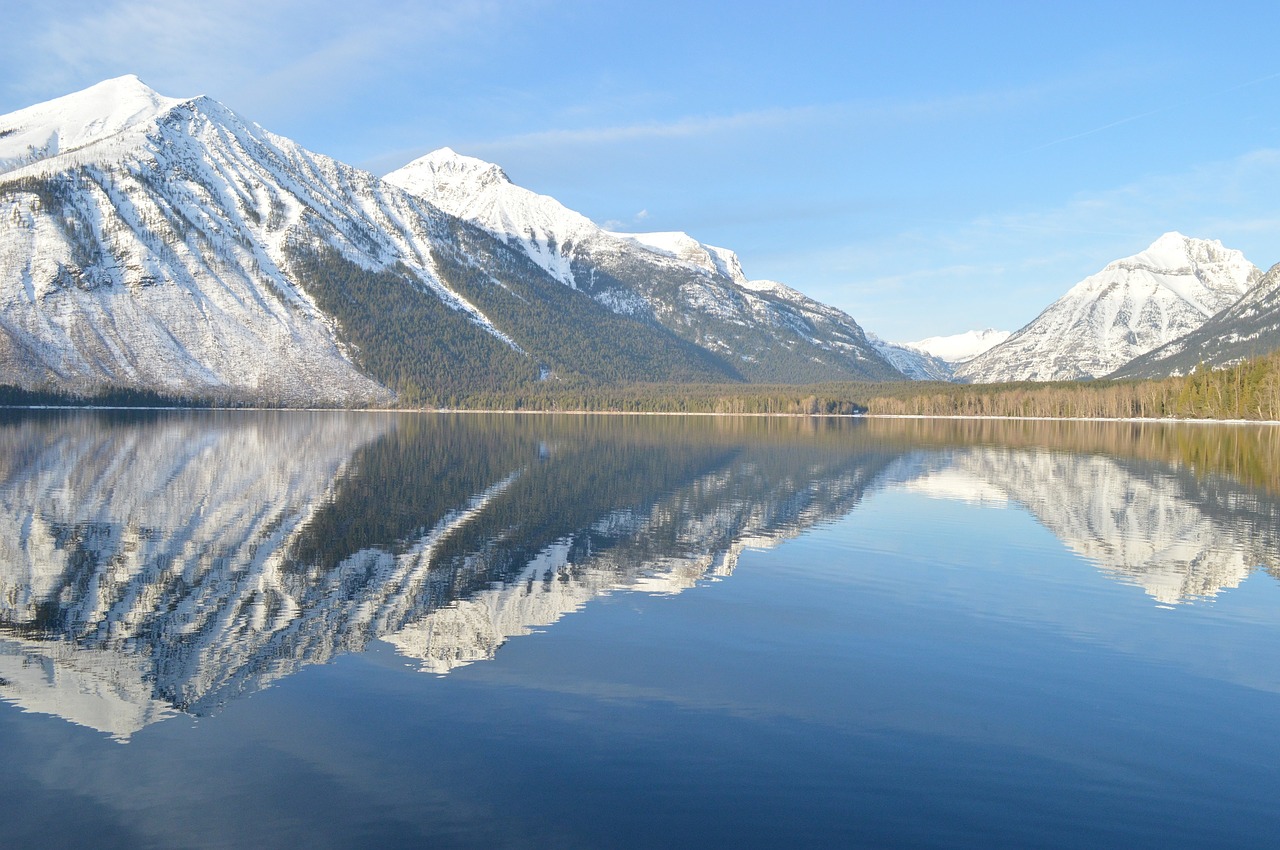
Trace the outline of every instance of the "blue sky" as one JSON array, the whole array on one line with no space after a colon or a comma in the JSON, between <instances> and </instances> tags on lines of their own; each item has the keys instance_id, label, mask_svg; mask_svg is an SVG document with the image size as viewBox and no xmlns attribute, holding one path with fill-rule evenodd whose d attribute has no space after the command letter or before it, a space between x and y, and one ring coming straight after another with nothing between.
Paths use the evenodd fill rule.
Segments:
<instances>
[{"instance_id":1,"label":"blue sky","mask_svg":"<svg viewBox=\"0 0 1280 850\"><path fill-rule=\"evenodd\" d=\"M497 162L519 183L620 230L680 230L738 252L750 277L775 279L844 309L875 334L902 341L984 327L1017 329L1076 282L1112 259L1137 252L1167 230L1220 240L1265 269L1280 260L1280 23L1280 5L1269 3L852 3L485 2L252 2L204 0L101 0L11 6L0 61L0 113L131 72L167 96L208 94L268 128L321 152L382 174L440 145Z\"/></svg>"}]
</instances>

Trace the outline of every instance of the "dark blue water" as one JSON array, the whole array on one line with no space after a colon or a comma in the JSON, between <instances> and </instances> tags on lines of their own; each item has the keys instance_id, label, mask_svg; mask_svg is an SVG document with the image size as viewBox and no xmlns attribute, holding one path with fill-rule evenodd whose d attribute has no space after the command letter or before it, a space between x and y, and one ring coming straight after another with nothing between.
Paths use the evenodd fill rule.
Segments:
<instances>
[{"instance_id":1,"label":"dark blue water","mask_svg":"<svg viewBox=\"0 0 1280 850\"><path fill-rule=\"evenodd\" d=\"M1272 846L1280 824L1280 477L1280 435L1265 427L593 417L215 413L29 413L0 418L0 745L5 755L0 845L117 847Z\"/></svg>"}]
</instances>

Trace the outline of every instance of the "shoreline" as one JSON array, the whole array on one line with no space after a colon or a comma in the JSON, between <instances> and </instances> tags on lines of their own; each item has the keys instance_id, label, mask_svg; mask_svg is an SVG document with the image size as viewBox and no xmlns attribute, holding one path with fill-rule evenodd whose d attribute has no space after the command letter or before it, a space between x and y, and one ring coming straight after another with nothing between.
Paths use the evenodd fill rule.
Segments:
<instances>
[{"instance_id":1,"label":"shoreline","mask_svg":"<svg viewBox=\"0 0 1280 850\"><path fill-rule=\"evenodd\" d=\"M1140 417L1074 417L865 413L859 414L755 413L725 413L694 411L626 411L447 408L316 408L140 406L100 405L0 405L0 410L128 411L243 412L399 414L490 414L513 415L626 416L820 419L854 419L993 421L1087 422L1223 425L1280 425L1280 420L1164 418Z\"/></svg>"},{"instance_id":2,"label":"shoreline","mask_svg":"<svg viewBox=\"0 0 1280 850\"><path fill-rule=\"evenodd\" d=\"M953 420L1000 421L1096 422L1133 423L1191 424L1230 425L1280 425L1280 420L1222 419L1131 417L1068 417L1022 416L967 415L882 414L864 414L862 418L895 419Z\"/></svg>"}]
</instances>

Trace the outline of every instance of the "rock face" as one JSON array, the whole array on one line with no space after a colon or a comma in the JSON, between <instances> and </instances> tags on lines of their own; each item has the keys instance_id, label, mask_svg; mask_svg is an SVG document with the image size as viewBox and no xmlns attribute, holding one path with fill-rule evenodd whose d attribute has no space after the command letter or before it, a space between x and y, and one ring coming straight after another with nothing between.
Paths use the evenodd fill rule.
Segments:
<instances>
[{"instance_id":1,"label":"rock face","mask_svg":"<svg viewBox=\"0 0 1280 850\"><path fill-rule=\"evenodd\" d=\"M748 380L787 382L852 379L899 379L903 377L868 340L862 328L849 316L775 281L749 281L733 251L703 244L684 233L610 233L555 200L513 184L498 166L445 148L431 153L386 176L385 180L451 213L476 224L524 254L566 286L586 294L615 313L657 325L720 356Z\"/></svg>"},{"instance_id":2,"label":"rock face","mask_svg":"<svg viewBox=\"0 0 1280 850\"><path fill-rule=\"evenodd\" d=\"M1107 375L1131 360L1200 327L1216 313L1231 305L1258 281L1262 273L1239 252L1222 247L1221 242L1189 238L1177 233L1166 233L1140 254L1110 263L1102 271L1083 280L1031 322L1002 343L956 368L957 378L978 383L1088 379Z\"/></svg>"},{"instance_id":3,"label":"rock face","mask_svg":"<svg viewBox=\"0 0 1280 850\"><path fill-rule=\"evenodd\" d=\"M1276 264L1237 302L1211 318L1199 328L1126 364L1110 376L1118 378L1155 378L1187 374L1203 363L1211 367L1227 366L1248 358L1267 354L1280 348L1280 264Z\"/></svg>"},{"instance_id":4,"label":"rock face","mask_svg":"<svg viewBox=\"0 0 1280 850\"><path fill-rule=\"evenodd\" d=\"M868 334L869 341L876 347L877 351L908 379L920 381L954 381L954 369L952 364L938 357L911 347L907 344L900 344L884 341L874 334Z\"/></svg>"}]
</instances>

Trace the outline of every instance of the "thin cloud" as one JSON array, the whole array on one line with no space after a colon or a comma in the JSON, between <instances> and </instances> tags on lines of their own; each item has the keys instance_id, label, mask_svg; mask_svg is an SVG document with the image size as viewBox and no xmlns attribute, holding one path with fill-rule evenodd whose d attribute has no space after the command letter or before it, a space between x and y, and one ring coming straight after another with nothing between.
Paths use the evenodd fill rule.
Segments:
<instances>
[{"instance_id":1,"label":"thin cloud","mask_svg":"<svg viewBox=\"0 0 1280 850\"><path fill-rule=\"evenodd\" d=\"M685 117L671 121L650 121L628 125L574 129L556 129L520 134L471 146L480 149L538 148L546 146L597 145L641 140L693 138L728 132L737 132L771 126L781 126L828 114L821 107L795 107L742 112L730 115Z\"/></svg>"},{"instance_id":2,"label":"thin cloud","mask_svg":"<svg viewBox=\"0 0 1280 850\"><path fill-rule=\"evenodd\" d=\"M906 100L863 100L769 108L716 115L689 115L667 120L652 120L620 125L572 128L554 128L470 143L468 147L493 155L504 151L575 146L603 146L655 140L684 140L778 128L793 129L803 126L826 124L850 128L851 132L872 133L915 123L936 123L966 117L975 117L1018 108L1091 83L1092 77L1054 80L1031 85L964 93L944 97Z\"/></svg>"},{"instance_id":3,"label":"thin cloud","mask_svg":"<svg viewBox=\"0 0 1280 850\"><path fill-rule=\"evenodd\" d=\"M1133 115L1111 122L1095 128L1053 140L1031 148L1032 151L1040 151L1058 145L1100 133L1113 128L1137 121L1149 117L1170 111L1175 107L1167 106Z\"/></svg>"},{"instance_id":4,"label":"thin cloud","mask_svg":"<svg viewBox=\"0 0 1280 850\"><path fill-rule=\"evenodd\" d=\"M442 46L465 39L468 33L483 34L518 8L540 0L523 0L518 4L496 0L444 0L427 4L402 0L359 7L347 3L280 0L265 3L254 0L117 0L113 2L64 4L26 15L23 33L8 33L32 45L22 63L2 62L10 94L26 101L55 96L112 76L132 72L173 96L234 93L238 109L253 101L320 102L337 90L349 91L384 73L393 56L421 58L439 53Z\"/></svg>"},{"instance_id":5,"label":"thin cloud","mask_svg":"<svg viewBox=\"0 0 1280 850\"><path fill-rule=\"evenodd\" d=\"M1182 108L1184 104L1172 104L1145 111L1107 123L1097 127L1050 141L1032 148L1033 152L1097 134L1127 124ZM1224 94L1259 85L1266 82L1280 78L1280 71L1252 79L1248 81L1221 89L1217 93Z\"/></svg>"},{"instance_id":6,"label":"thin cloud","mask_svg":"<svg viewBox=\"0 0 1280 850\"><path fill-rule=\"evenodd\" d=\"M1271 80L1280 79L1280 71L1262 76L1223 90L1225 92L1230 92L1252 87Z\"/></svg>"}]
</instances>

